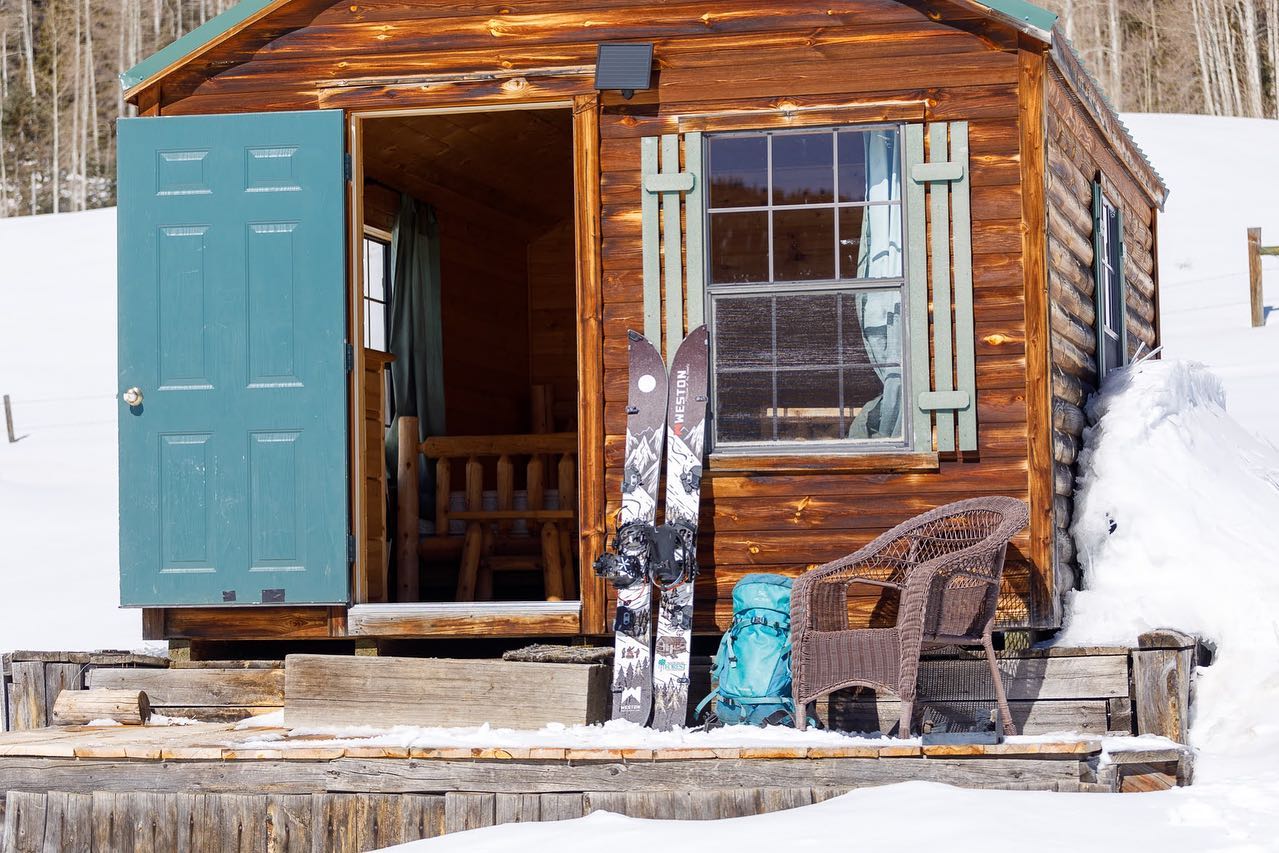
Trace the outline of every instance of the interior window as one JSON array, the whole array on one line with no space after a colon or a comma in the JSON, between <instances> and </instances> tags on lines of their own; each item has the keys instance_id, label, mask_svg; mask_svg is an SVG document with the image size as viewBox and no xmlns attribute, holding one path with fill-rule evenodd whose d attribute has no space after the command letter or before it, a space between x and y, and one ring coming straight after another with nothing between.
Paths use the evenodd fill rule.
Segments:
<instances>
[{"instance_id":1,"label":"interior window","mask_svg":"<svg viewBox=\"0 0 1279 853\"><path fill-rule=\"evenodd\" d=\"M1101 316L1099 326L1101 333L1099 342L1100 366L1103 377L1111 370L1121 366L1126 362L1126 354L1123 350L1124 297L1122 271L1122 233L1117 208L1103 194L1101 198L1100 261L1100 280L1096 283L1100 290Z\"/></svg>"},{"instance_id":2,"label":"interior window","mask_svg":"<svg viewBox=\"0 0 1279 853\"><path fill-rule=\"evenodd\" d=\"M812 130L721 134L707 136L709 261L708 292L711 316L714 430L717 447L838 447L850 449L899 448L908 443L903 415L905 342L903 244L899 135L896 128L829 128Z\"/></svg>"},{"instance_id":3,"label":"interior window","mask_svg":"<svg viewBox=\"0 0 1279 853\"><path fill-rule=\"evenodd\" d=\"M366 235L363 241L364 263L364 343L367 348L384 352L389 352L389 311L391 294L390 247L388 242L378 237Z\"/></svg>"}]
</instances>

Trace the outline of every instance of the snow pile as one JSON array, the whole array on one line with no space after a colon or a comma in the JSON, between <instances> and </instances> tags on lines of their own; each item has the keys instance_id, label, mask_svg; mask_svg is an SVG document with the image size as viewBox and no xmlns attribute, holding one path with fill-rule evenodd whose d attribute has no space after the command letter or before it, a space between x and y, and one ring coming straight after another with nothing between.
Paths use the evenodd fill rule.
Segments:
<instances>
[{"instance_id":1,"label":"snow pile","mask_svg":"<svg viewBox=\"0 0 1279 853\"><path fill-rule=\"evenodd\" d=\"M1202 672L1193 731L1197 746L1228 743L1270 718L1279 696L1279 560L1275 552L1274 526L1279 517L1279 450L1241 426L1227 412L1223 385L1211 372L1196 363L1147 361L1114 374L1089 405L1089 415L1099 423L1087 435L1087 448L1081 456L1074 531L1084 572L1084 590L1073 597L1067 628L1057 641L1072 645L1130 643L1144 630L1165 625L1207 637L1218 644L1218 664Z\"/></svg>"},{"instance_id":2,"label":"snow pile","mask_svg":"<svg viewBox=\"0 0 1279 853\"><path fill-rule=\"evenodd\" d=\"M1233 418L1279 445L1279 420L1274 394L1279 384L1279 257L1262 257L1265 305L1270 307L1267 328L1252 329L1250 322L1246 229L1261 227L1264 244L1279 246L1279 159L1265 152L1279 151L1279 123L1274 120L1177 115L1127 115L1123 118L1172 190L1164 213L1158 220L1160 283L1160 331L1166 357L1204 362L1223 381Z\"/></svg>"},{"instance_id":3,"label":"snow pile","mask_svg":"<svg viewBox=\"0 0 1279 853\"><path fill-rule=\"evenodd\" d=\"M115 210L0 220L0 393L12 397L16 434L26 437L11 445L0 431L0 575L5 585L0 600L0 649L85 650L105 648L136 648L142 645L139 612L119 610L117 523Z\"/></svg>"}]
</instances>

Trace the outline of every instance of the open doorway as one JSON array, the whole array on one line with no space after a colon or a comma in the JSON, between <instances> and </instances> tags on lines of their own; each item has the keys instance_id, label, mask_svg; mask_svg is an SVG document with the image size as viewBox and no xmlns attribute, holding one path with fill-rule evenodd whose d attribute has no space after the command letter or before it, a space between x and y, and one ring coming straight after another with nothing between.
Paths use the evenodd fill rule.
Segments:
<instances>
[{"instance_id":1,"label":"open doorway","mask_svg":"<svg viewBox=\"0 0 1279 853\"><path fill-rule=\"evenodd\" d=\"M365 415L371 432L375 413L387 437L386 568L383 593L370 601L411 602L563 601L577 598L577 358L572 117L567 107L415 114L365 118L362 123L364 308L366 390L380 380L380 405ZM416 416L418 454L398 447L412 432L408 416ZM379 344L393 359L378 357Z\"/></svg>"}]
</instances>

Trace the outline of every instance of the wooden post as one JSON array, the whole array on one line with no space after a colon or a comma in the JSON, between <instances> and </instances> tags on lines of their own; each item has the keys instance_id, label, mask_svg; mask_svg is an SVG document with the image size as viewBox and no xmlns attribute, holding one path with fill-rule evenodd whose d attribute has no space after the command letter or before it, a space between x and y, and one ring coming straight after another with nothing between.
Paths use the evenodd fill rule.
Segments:
<instances>
[{"instance_id":1,"label":"wooden post","mask_svg":"<svg viewBox=\"0 0 1279 853\"><path fill-rule=\"evenodd\" d=\"M436 473L436 483L435 502L436 524L435 535L441 537L450 535L448 518L452 477L451 461L446 457L442 457L437 460Z\"/></svg>"},{"instance_id":2,"label":"wooden post","mask_svg":"<svg viewBox=\"0 0 1279 853\"><path fill-rule=\"evenodd\" d=\"M397 600L401 602L414 602L420 599L418 554L419 532L419 496L418 485L419 431L418 418L413 416L403 416L398 419L397 500Z\"/></svg>"},{"instance_id":3,"label":"wooden post","mask_svg":"<svg viewBox=\"0 0 1279 853\"><path fill-rule=\"evenodd\" d=\"M1157 629L1140 635L1138 649L1132 652L1133 664L1132 676L1136 709L1137 734L1162 735L1180 743L1187 743L1191 682L1195 659L1196 639L1173 629Z\"/></svg>"},{"instance_id":4,"label":"wooden post","mask_svg":"<svg viewBox=\"0 0 1279 853\"><path fill-rule=\"evenodd\" d=\"M16 443L18 439L15 434L13 422L11 402L8 394L4 394L3 401L7 434L9 443Z\"/></svg>"},{"instance_id":5,"label":"wooden post","mask_svg":"<svg viewBox=\"0 0 1279 853\"><path fill-rule=\"evenodd\" d=\"M1262 268L1261 261L1262 249L1260 228L1249 228L1247 232L1249 272L1250 280L1251 322L1252 327L1260 327L1265 325L1262 288ZM12 441L12 429L10 433Z\"/></svg>"}]
</instances>

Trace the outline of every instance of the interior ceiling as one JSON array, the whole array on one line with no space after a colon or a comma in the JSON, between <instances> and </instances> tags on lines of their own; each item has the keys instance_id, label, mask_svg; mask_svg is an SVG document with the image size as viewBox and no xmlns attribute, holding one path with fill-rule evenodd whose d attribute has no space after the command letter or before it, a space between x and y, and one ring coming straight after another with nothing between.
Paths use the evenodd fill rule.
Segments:
<instances>
[{"instance_id":1,"label":"interior ceiling","mask_svg":"<svg viewBox=\"0 0 1279 853\"><path fill-rule=\"evenodd\" d=\"M569 109L542 109L458 113L370 119L364 123L363 145L366 176L382 184L404 190L444 211L456 204L480 205L497 210L527 227L530 233L542 233L573 214L572 129Z\"/></svg>"}]
</instances>

